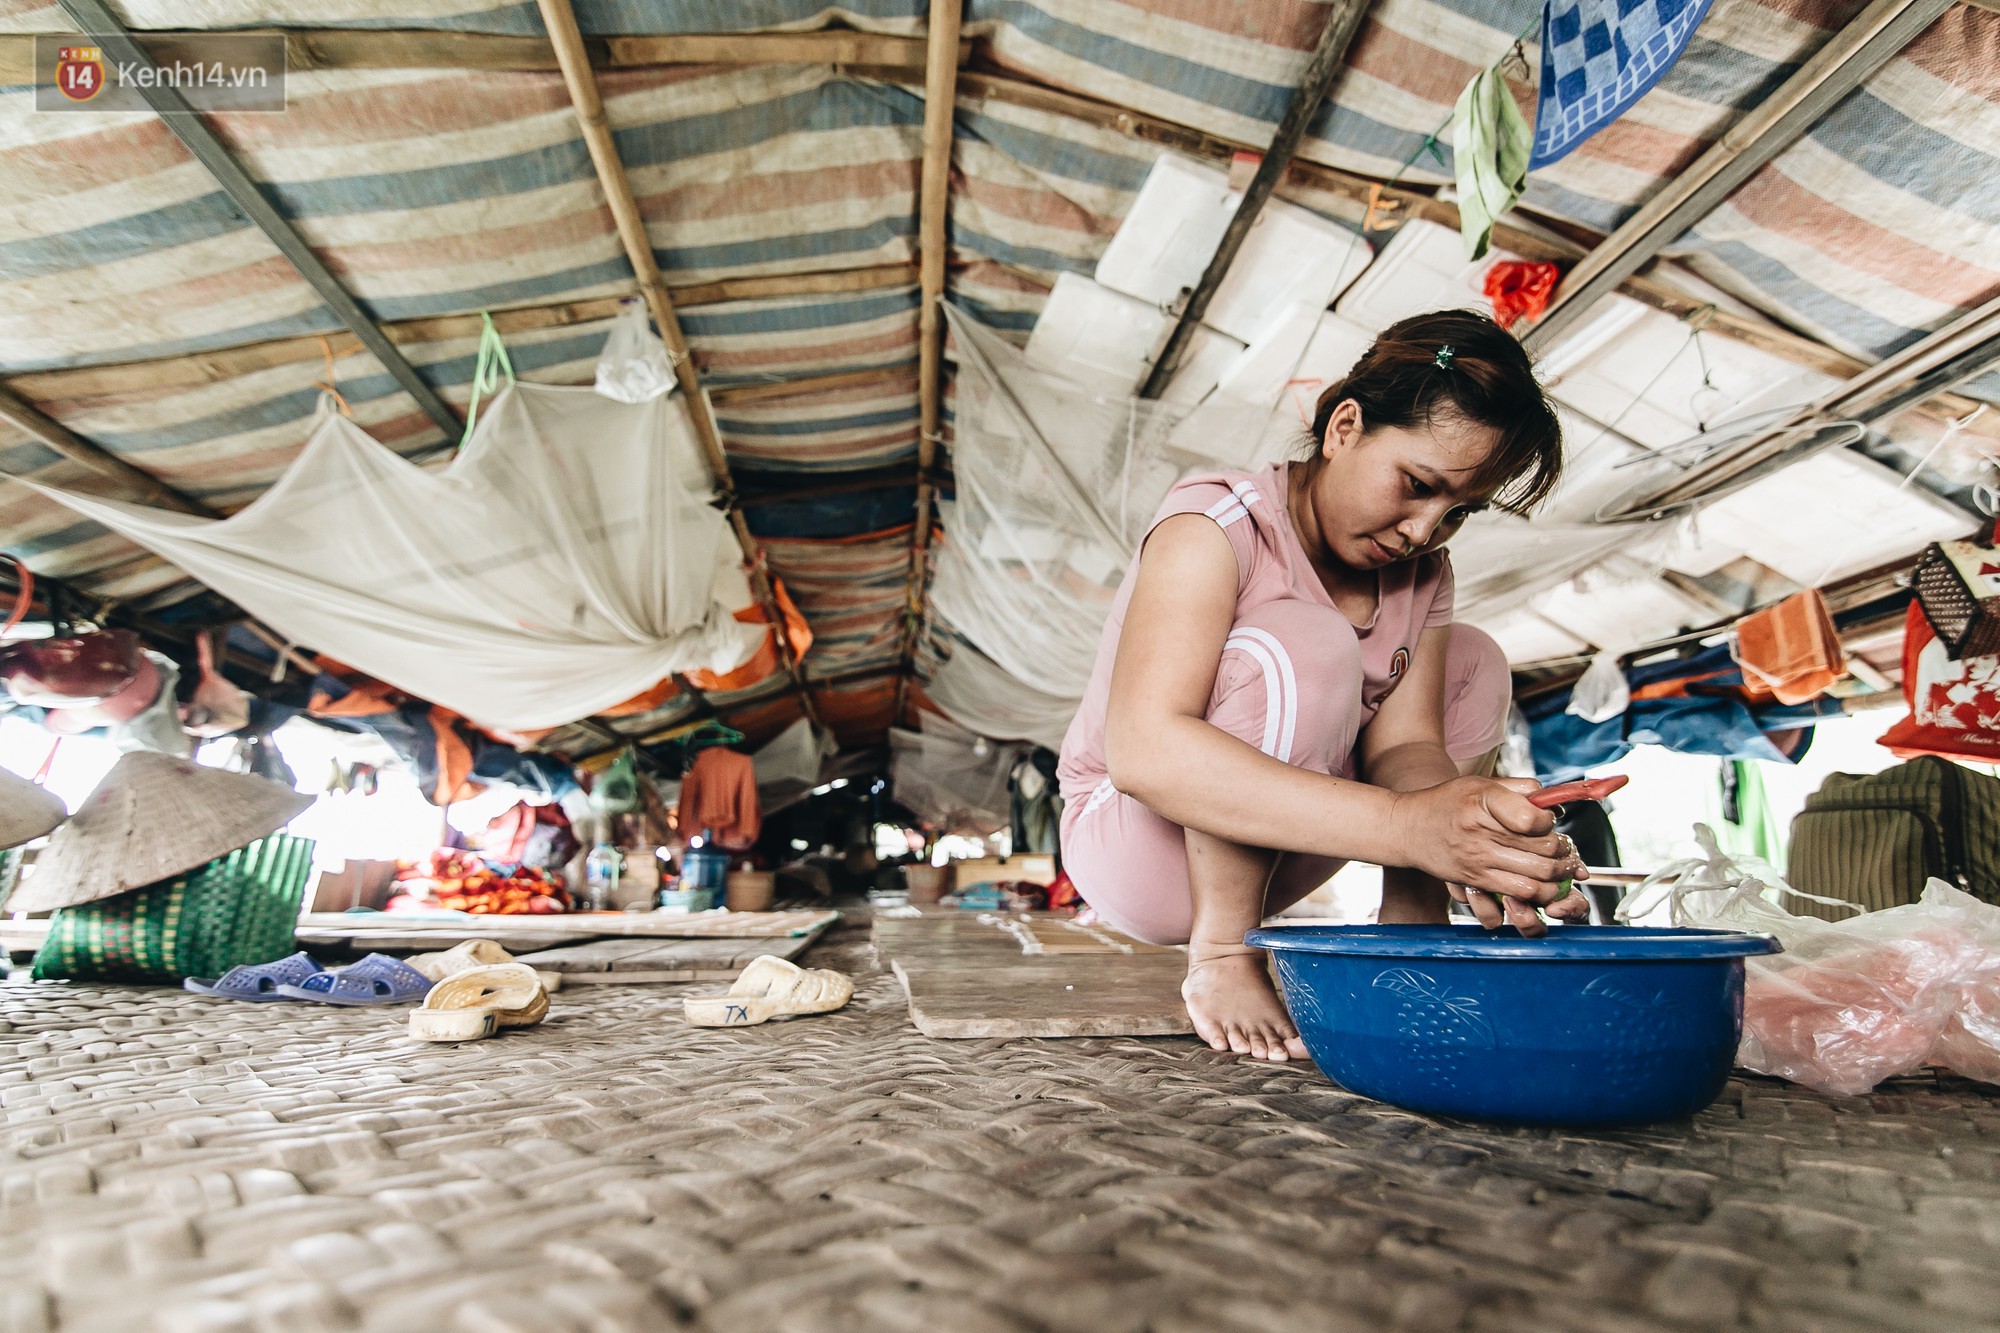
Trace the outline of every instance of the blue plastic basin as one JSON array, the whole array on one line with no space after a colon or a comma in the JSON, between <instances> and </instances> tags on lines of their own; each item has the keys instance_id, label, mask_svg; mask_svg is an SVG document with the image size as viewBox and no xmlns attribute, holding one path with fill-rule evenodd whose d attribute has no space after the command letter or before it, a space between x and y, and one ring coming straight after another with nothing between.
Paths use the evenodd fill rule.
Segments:
<instances>
[{"instance_id":1,"label":"blue plastic basin","mask_svg":"<svg viewBox=\"0 0 2000 1333\"><path fill-rule=\"evenodd\" d=\"M1524 1124L1610 1126L1690 1116L1713 1101L1726 1082L1741 1033L1745 957L1780 950L1770 936L1700 929L1559 926L1543 939L1525 939L1512 928L1490 933L1474 926L1281 927L1251 931L1245 942L1272 952L1291 1014L1319 1068L1348 1090L1411 1109L1436 1114Z\"/></svg>"}]
</instances>

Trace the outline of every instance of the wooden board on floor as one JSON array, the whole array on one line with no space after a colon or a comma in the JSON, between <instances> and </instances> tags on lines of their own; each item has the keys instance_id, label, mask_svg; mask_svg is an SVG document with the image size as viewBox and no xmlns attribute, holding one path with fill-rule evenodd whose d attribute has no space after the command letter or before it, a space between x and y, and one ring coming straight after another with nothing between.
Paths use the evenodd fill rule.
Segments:
<instances>
[{"instance_id":1,"label":"wooden board on floor","mask_svg":"<svg viewBox=\"0 0 2000 1333\"><path fill-rule=\"evenodd\" d=\"M740 939L619 939L569 945L521 956L518 960L540 970L561 973L565 984L637 984L733 980L750 961L767 954L794 961L818 938L814 935Z\"/></svg>"},{"instance_id":2,"label":"wooden board on floor","mask_svg":"<svg viewBox=\"0 0 2000 1333\"><path fill-rule=\"evenodd\" d=\"M302 945L336 945L361 949L414 950L444 949L468 939L489 939L516 953L597 939L726 939L813 938L839 920L839 912L818 910L774 912L724 912L695 914L606 912L558 915L458 916L387 913L374 914L308 913L302 916L295 936Z\"/></svg>"},{"instance_id":3,"label":"wooden board on floor","mask_svg":"<svg viewBox=\"0 0 2000 1333\"><path fill-rule=\"evenodd\" d=\"M913 1024L928 1037L979 1038L1175 1035L1193 1031L1178 991L1186 969L1185 955L1175 948L1024 955L1016 937L966 912L957 917L937 915L875 922L873 942L906 987ZM1030 928L1039 936L1043 923L1059 919L1039 914L1030 918Z\"/></svg>"}]
</instances>

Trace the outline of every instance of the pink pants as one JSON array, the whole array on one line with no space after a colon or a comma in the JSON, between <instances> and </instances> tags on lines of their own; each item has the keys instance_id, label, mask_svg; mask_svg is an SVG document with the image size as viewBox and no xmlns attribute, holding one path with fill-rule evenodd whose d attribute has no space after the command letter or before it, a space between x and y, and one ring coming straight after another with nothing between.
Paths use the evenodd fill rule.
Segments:
<instances>
[{"instance_id":1,"label":"pink pants","mask_svg":"<svg viewBox=\"0 0 2000 1333\"><path fill-rule=\"evenodd\" d=\"M1231 631L1220 662L1205 720L1273 756L1314 772L1351 778L1362 719L1359 645L1351 624L1338 610L1291 599L1267 604L1246 614ZM1111 925L1142 940L1170 945L1189 939L1192 906L1183 828L1115 789L1106 778L1086 798L1068 803L1061 822L1062 864L1084 899ZM1478 758L1502 743L1511 682L1505 655L1490 637L1470 625L1452 624L1449 631L1445 709L1446 750L1456 762ZM1289 852L1280 858L1266 897L1271 910L1296 901L1330 878L1343 861Z\"/></svg>"}]
</instances>

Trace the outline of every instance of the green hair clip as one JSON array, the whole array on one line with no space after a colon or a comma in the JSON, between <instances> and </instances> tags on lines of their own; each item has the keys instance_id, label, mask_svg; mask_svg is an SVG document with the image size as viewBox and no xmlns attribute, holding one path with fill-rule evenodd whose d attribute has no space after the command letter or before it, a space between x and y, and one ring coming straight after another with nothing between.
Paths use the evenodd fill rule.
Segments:
<instances>
[{"instance_id":1,"label":"green hair clip","mask_svg":"<svg viewBox=\"0 0 2000 1333\"><path fill-rule=\"evenodd\" d=\"M1455 353L1453 346L1449 344L1442 344L1435 356L1435 363L1438 368L1447 370L1451 368Z\"/></svg>"}]
</instances>

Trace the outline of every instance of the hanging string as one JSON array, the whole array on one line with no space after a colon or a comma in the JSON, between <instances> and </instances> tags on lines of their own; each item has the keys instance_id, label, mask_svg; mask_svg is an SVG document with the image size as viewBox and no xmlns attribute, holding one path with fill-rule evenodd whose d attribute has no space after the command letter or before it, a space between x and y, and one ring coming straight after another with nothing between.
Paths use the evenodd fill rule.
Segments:
<instances>
[{"instance_id":1,"label":"hanging string","mask_svg":"<svg viewBox=\"0 0 2000 1333\"><path fill-rule=\"evenodd\" d=\"M341 413L351 419L354 415L348 403L338 389L334 355L329 338L320 334L319 340L325 359L325 376L323 380L315 382L315 387L319 388L324 395L329 395L337 405Z\"/></svg>"},{"instance_id":2,"label":"hanging string","mask_svg":"<svg viewBox=\"0 0 2000 1333\"><path fill-rule=\"evenodd\" d=\"M464 429L458 447L461 451L470 440L476 424L480 397L497 393L503 372L509 386L516 382L510 358L489 313L481 311L482 328Z\"/></svg>"},{"instance_id":3,"label":"hanging string","mask_svg":"<svg viewBox=\"0 0 2000 1333\"><path fill-rule=\"evenodd\" d=\"M31 569L20 559L10 554L0 554L0 558L4 558L12 564L16 571L18 589L15 604L4 625L0 625L0 637L7 635L24 619L33 602L34 578Z\"/></svg>"}]
</instances>

